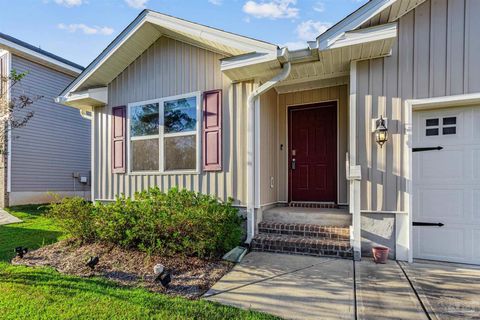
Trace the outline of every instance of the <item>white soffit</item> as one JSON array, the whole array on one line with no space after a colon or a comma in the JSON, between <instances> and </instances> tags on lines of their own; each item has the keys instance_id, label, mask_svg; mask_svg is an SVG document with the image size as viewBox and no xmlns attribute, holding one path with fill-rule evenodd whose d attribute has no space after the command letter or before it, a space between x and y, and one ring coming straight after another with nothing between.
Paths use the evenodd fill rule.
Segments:
<instances>
[{"instance_id":1,"label":"white soffit","mask_svg":"<svg viewBox=\"0 0 480 320\"><path fill-rule=\"evenodd\" d=\"M277 57L277 53L265 53L254 52L246 54L222 59L221 64L221 69L223 73L233 81L239 81L248 80L256 78L264 79L265 78L269 78L275 75L279 72L281 65Z\"/></svg>"},{"instance_id":2,"label":"white soffit","mask_svg":"<svg viewBox=\"0 0 480 320\"><path fill-rule=\"evenodd\" d=\"M65 96L73 92L80 91L90 88L106 86L156 41L163 35L197 46L229 56L254 52L276 53L277 46L272 44L223 31L152 11L144 10L82 73L79 77L62 92L61 96Z\"/></svg>"},{"instance_id":3,"label":"white soffit","mask_svg":"<svg viewBox=\"0 0 480 320\"><path fill-rule=\"evenodd\" d=\"M328 49L332 49L350 46L354 46L360 44L380 41L397 38L397 23L395 22L391 23L353 31L350 31L345 33L334 41L331 45L329 45Z\"/></svg>"},{"instance_id":4,"label":"white soffit","mask_svg":"<svg viewBox=\"0 0 480 320\"><path fill-rule=\"evenodd\" d=\"M381 11L361 25L360 28L366 28L377 25L384 24L396 21L409 12L414 9L418 6L427 0L399 0L395 2L395 3Z\"/></svg>"},{"instance_id":5,"label":"white soffit","mask_svg":"<svg viewBox=\"0 0 480 320\"><path fill-rule=\"evenodd\" d=\"M96 88L70 94L68 97L56 97L55 102L68 106L80 109L87 109L91 107L98 107L106 105L108 102L108 87L104 87L100 88Z\"/></svg>"},{"instance_id":6,"label":"white soffit","mask_svg":"<svg viewBox=\"0 0 480 320\"><path fill-rule=\"evenodd\" d=\"M354 30L360 27L364 23L384 10L388 8L395 3L403 0L371 0L354 12L336 24L318 37L317 38L317 45L319 50L326 49L334 42L346 32Z\"/></svg>"}]
</instances>

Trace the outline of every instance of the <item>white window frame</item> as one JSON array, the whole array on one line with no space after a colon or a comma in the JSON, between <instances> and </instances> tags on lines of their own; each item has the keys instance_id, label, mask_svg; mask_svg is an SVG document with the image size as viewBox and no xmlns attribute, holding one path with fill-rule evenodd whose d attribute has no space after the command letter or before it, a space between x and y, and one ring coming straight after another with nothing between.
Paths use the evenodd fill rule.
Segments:
<instances>
[{"instance_id":1,"label":"white window frame","mask_svg":"<svg viewBox=\"0 0 480 320\"><path fill-rule=\"evenodd\" d=\"M201 174L202 138L201 133L203 121L202 116L202 95L200 91L155 99L129 103L127 106L127 163L128 170L127 171L129 175L164 175L187 174ZM184 170L164 171L164 157L165 153L164 148L164 139L170 137L188 136L192 135L195 131L196 139L196 169L190 170ZM165 134L164 129L164 102L186 98L190 98L195 96L196 100L196 107L197 115L196 130L192 131L175 133L169 133ZM132 171L131 164L131 141L138 140L148 140L148 139L157 138L159 145L159 171ZM152 135L137 137L131 137L131 130L130 126L131 122L131 109L135 106L158 103L159 107L159 131L158 135Z\"/></svg>"}]
</instances>

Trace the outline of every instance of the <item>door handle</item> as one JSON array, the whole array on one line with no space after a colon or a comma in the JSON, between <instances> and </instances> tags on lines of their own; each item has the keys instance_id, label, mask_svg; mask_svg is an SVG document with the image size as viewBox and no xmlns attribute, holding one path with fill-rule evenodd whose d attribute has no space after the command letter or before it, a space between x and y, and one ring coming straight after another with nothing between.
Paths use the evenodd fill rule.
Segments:
<instances>
[{"instance_id":1,"label":"door handle","mask_svg":"<svg viewBox=\"0 0 480 320\"><path fill-rule=\"evenodd\" d=\"M296 169L296 160L297 159L293 158L291 164L291 169L294 170Z\"/></svg>"}]
</instances>

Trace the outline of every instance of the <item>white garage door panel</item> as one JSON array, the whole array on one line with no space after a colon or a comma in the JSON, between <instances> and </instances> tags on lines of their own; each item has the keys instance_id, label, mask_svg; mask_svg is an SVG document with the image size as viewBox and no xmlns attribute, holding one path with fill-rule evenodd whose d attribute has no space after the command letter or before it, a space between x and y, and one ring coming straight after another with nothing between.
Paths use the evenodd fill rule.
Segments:
<instances>
[{"instance_id":1,"label":"white garage door panel","mask_svg":"<svg viewBox=\"0 0 480 320\"><path fill-rule=\"evenodd\" d=\"M419 203L419 210L422 211L422 217L429 222L436 222L440 218L443 220L456 221L456 219L463 217L463 189L443 189L424 187L421 186L418 199ZM442 202L438 200L442 198Z\"/></svg>"},{"instance_id":2,"label":"white garage door panel","mask_svg":"<svg viewBox=\"0 0 480 320\"><path fill-rule=\"evenodd\" d=\"M456 261L462 260L466 253L465 248L466 235L463 232L462 228L447 228L443 227L438 230L434 227L424 227L424 230L418 231L419 235L419 254L425 259Z\"/></svg>"},{"instance_id":3,"label":"white garage door panel","mask_svg":"<svg viewBox=\"0 0 480 320\"><path fill-rule=\"evenodd\" d=\"M422 171L420 171L420 176L424 183L426 179L445 179L462 181L464 176L464 165L463 161L465 157L463 150L454 150L451 149L443 151L442 157L438 157L437 152L424 152L420 157ZM445 169L439 172L438 167L444 168ZM430 165L435 162L435 166Z\"/></svg>"},{"instance_id":4,"label":"white garage door panel","mask_svg":"<svg viewBox=\"0 0 480 320\"><path fill-rule=\"evenodd\" d=\"M414 112L413 135L413 147L431 147L442 146L443 150L437 151L415 152L413 158L413 187L413 222L445 223L443 227L429 226L414 226L413 238L414 244L414 257L418 258L465 263L480 264L480 106L471 107L453 108Z\"/></svg>"}]
</instances>

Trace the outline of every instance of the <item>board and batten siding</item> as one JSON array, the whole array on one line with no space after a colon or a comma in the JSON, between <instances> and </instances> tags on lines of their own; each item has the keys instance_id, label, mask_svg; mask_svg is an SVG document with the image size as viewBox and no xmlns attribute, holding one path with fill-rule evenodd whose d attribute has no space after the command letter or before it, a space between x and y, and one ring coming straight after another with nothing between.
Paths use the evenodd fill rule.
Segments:
<instances>
[{"instance_id":1,"label":"board and batten siding","mask_svg":"<svg viewBox=\"0 0 480 320\"><path fill-rule=\"evenodd\" d=\"M260 117L260 133L260 206L272 204L277 202L277 193L278 173L277 169L278 165L277 156L277 131L279 126L277 117L278 95L275 89L271 89L260 96L260 107L259 111Z\"/></svg>"},{"instance_id":2,"label":"board and batten siding","mask_svg":"<svg viewBox=\"0 0 480 320\"><path fill-rule=\"evenodd\" d=\"M94 109L94 175L93 187L95 200L111 200L121 194L132 196L137 192L156 186L165 191L174 187L210 194L224 200L231 196L237 205L246 205L246 158L247 138L245 133L247 125L246 102L248 96L255 86L252 82L233 83L220 71L220 60L224 56L166 37L162 36L108 85L109 106ZM222 143L223 161L222 170L217 172L203 172L196 174L113 174L111 168L111 107L126 105L130 103L199 91L203 92L215 89L223 89L223 138Z\"/></svg>"},{"instance_id":3,"label":"board and batten siding","mask_svg":"<svg viewBox=\"0 0 480 320\"><path fill-rule=\"evenodd\" d=\"M408 165L402 160L404 156L403 151L405 127L404 103L406 99L418 99L480 92L480 61L478 54L480 50L480 20L477 15L480 11L480 0L428 0L400 19L398 39L391 56L357 63L357 95L356 99L357 113L357 136L358 164L362 167L361 197L361 209L367 211L407 211L404 207L404 199L407 181ZM376 145L372 131L372 120L380 115L388 118L390 140L381 148Z\"/></svg>"},{"instance_id":4,"label":"board and batten siding","mask_svg":"<svg viewBox=\"0 0 480 320\"><path fill-rule=\"evenodd\" d=\"M34 112L33 116L24 127L11 129L11 192L30 192L83 191L88 195L90 187L73 180L72 174L77 171L83 176L88 177L90 173L90 121L81 117L79 110L54 103L54 99L73 79L73 77L34 62L12 54L11 59L11 68L19 72L28 72L20 83L13 88L12 97L24 94L32 98L39 97L28 109ZM78 194L84 196L83 192Z\"/></svg>"},{"instance_id":5,"label":"board and batten siding","mask_svg":"<svg viewBox=\"0 0 480 320\"><path fill-rule=\"evenodd\" d=\"M308 105L330 101L334 101L338 102L337 106L338 128L337 132L338 137L337 141L338 151L338 172L337 177L338 185L337 200L339 204L344 204L348 203L348 198L345 162L346 153L348 149L348 89L346 85L338 86L281 94L278 96L278 112L276 116L278 117L278 139L275 150L277 155L278 163L277 167L278 169L277 197L279 202L288 202L288 165L287 161L288 151L288 116L287 112L289 106ZM283 145L283 150L280 150L280 145Z\"/></svg>"}]
</instances>

